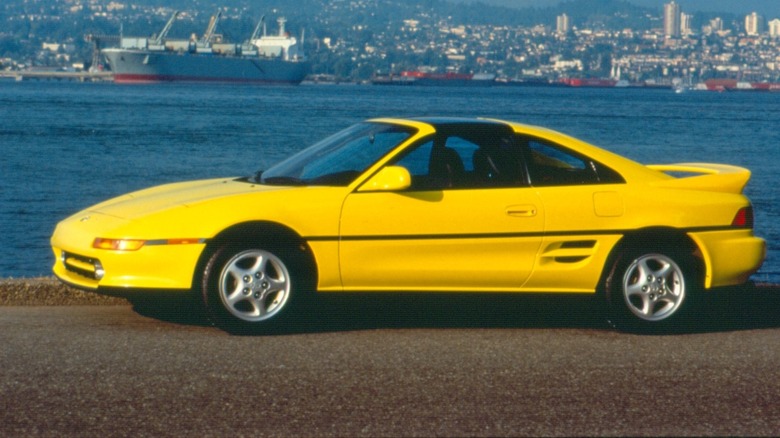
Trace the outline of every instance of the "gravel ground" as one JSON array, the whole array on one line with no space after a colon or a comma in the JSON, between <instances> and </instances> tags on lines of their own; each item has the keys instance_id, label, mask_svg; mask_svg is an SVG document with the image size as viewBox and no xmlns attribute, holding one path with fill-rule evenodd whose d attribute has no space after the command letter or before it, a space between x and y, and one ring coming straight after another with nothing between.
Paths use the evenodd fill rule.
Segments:
<instances>
[{"instance_id":1,"label":"gravel ground","mask_svg":"<svg viewBox=\"0 0 780 438\"><path fill-rule=\"evenodd\" d=\"M53 277L39 277L41 278L0 279L0 306L37 306L60 305L64 306L73 305L116 305L129 304L125 299L81 291L63 284Z\"/></svg>"}]
</instances>

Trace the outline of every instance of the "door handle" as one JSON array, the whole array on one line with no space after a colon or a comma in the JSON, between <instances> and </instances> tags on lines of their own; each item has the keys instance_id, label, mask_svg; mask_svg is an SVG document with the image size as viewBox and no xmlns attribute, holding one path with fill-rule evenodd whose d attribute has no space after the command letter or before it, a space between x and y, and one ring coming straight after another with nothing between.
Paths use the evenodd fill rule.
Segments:
<instances>
[{"instance_id":1,"label":"door handle","mask_svg":"<svg viewBox=\"0 0 780 438\"><path fill-rule=\"evenodd\" d=\"M532 217L537 214L537 210L536 206L532 205L515 205L513 206L508 206L506 209L506 214L510 216L519 217Z\"/></svg>"}]
</instances>

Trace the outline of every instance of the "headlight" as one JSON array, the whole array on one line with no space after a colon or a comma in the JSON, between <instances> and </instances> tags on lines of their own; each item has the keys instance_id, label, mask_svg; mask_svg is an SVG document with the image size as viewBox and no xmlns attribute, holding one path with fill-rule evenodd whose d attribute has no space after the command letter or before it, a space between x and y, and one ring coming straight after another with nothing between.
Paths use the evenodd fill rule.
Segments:
<instances>
[{"instance_id":1,"label":"headlight","mask_svg":"<svg viewBox=\"0 0 780 438\"><path fill-rule=\"evenodd\" d=\"M201 244L207 241L203 238L184 238L162 239L154 240L126 239L96 238L93 242L92 247L98 249L120 251L137 251L146 245L150 246L157 245L182 245Z\"/></svg>"},{"instance_id":2,"label":"headlight","mask_svg":"<svg viewBox=\"0 0 780 438\"><path fill-rule=\"evenodd\" d=\"M146 240L126 239L118 239L96 238L93 242L92 247L98 249L124 251L135 251L140 249L146 244Z\"/></svg>"}]
</instances>

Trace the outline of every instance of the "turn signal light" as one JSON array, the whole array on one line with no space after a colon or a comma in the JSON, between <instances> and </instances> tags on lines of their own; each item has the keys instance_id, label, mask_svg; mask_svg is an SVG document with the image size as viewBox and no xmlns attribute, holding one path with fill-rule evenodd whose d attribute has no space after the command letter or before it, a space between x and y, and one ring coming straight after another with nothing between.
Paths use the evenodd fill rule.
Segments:
<instances>
[{"instance_id":1,"label":"turn signal light","mask_svg":"<svg viewBox=\"0 0 780 438\"><path fill-rule=\"evenodd\" d=\"M753 210L752 206L750 207L745 207L739 210L735 216L732 222L732 227L747 228L753 228L754 224Z\"/></svg>"},{"instance_id":2,"label":"turn signal light","mask_svg":"<svg viewBox=\"0 0 780 438\"><path fill-rule=\"evenodd\" d=\"M93 248L106 250L127 251L137 251L147 242L143 240L125 239L116 239L96 238L93 242Z\"/></svg>"}]
</instances>

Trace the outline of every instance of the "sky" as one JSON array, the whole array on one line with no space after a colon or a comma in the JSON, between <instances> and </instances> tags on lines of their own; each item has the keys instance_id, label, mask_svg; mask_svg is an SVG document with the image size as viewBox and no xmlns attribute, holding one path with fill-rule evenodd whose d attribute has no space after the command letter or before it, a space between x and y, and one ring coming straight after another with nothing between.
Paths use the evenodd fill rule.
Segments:
<instances>
[{"instance_id":1,"label":"sky","mask_svg":"<svg viewBox=\"0 0 780 438\"><path fill-rule=\"evenodd\" d=\"M769 20L776 18L780 18L780 0L676 0L684 12L690 13L694 13L698 11L719 12L726 12L741 15L756 12L763 15ZM479 0L485 3L519 7L544 7L556 5L563 2L565 0ZM664 4L671 0L625 0L630 3L647 7L654 7L661 11Z\"/></svg>"}]
</instances>

